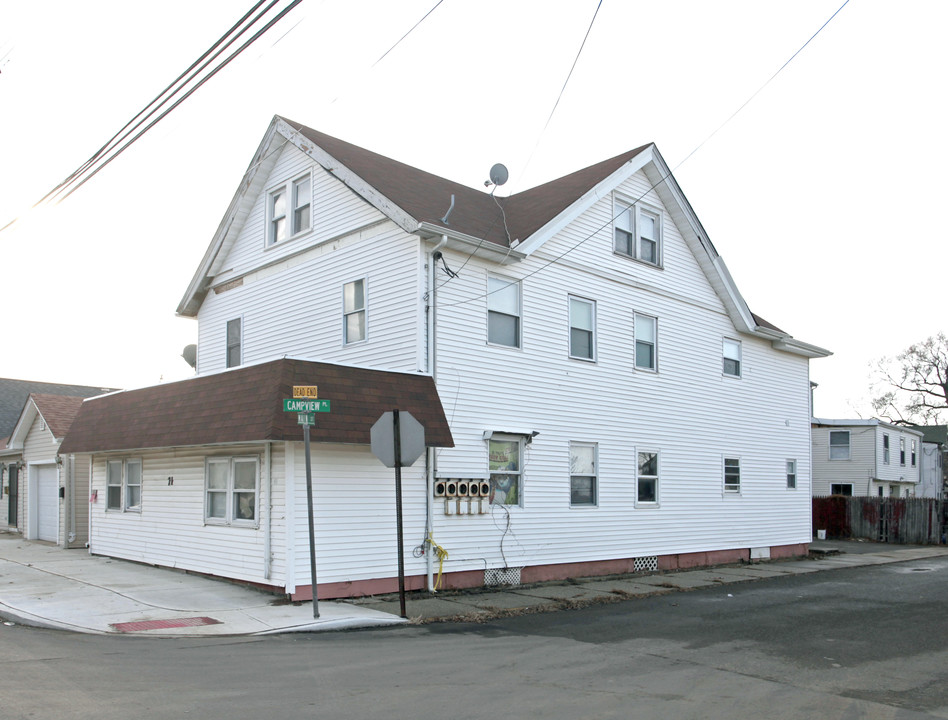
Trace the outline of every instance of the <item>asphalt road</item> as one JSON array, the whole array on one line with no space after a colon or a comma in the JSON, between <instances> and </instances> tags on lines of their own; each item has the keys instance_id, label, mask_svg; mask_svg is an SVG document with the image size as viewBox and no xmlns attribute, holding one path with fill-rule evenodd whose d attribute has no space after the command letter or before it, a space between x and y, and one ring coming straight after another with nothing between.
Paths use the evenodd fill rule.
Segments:
<instances>
[{"instance_id":1,"label":"asphalt road","mask_svg":"<svg viewBox=\"0 0 948 720\"><path fill-rule=\"evenodd\" d=\"M0 625L0 717L5 720L199 718L461 718L702 718L948 718L948 558L798 575L592 607L576 611L521 616L480 624L439 624L370 631L263 637L171 640L91 636Z\"/></svg>"}]
</instances>

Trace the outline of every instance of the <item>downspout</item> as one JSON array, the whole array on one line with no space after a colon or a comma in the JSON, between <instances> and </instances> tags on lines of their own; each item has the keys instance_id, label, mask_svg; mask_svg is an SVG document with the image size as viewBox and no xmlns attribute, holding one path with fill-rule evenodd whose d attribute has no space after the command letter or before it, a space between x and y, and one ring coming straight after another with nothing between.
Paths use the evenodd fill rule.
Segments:
<instances>
[{"instance_id":1,"label":"downspout","mask_svg":"<svg viewBox=\"0 0 948 720\"><path fill-rule=\"evenodd\" d=\"M428 252L427 273L426 335L427 369L437 388L436 365L436 314L435 255L447 244L447 235L442 235L440 241ZM426 526L425 549L427 586L428 592L435 592L433 574L433 560L431 542L433 535L433 491L436 462L435 448L429 446L427 450L426 463Z\"/></svg>"},{"instance_id":2,"label":"downspout","mask_svg":"<svg viewBox=\"0 0 948 720\"><path fill-rule=\"evenodd\" d=\"M264 580L270 580L272 571L271 544L272 512L273 507L272 500L272 491L271 442L265 442L264 464L266 494L264 508L264 521L265 525L264 540Z\"/></svg>"},{"instance_id":3,"label":"downspout","mask_svg":"<svg viewBox=\"0 0 948 720\"><path fill-rule=\"evenodd\" d=\"M87 537L86 546L89 554L92 555L92 529L93 509L94 511L92 496L93 498L94 478L94 454L90 454L89 459L89 482L87 502L88 503L87 524Z\"/></svg>"}]
</instances>

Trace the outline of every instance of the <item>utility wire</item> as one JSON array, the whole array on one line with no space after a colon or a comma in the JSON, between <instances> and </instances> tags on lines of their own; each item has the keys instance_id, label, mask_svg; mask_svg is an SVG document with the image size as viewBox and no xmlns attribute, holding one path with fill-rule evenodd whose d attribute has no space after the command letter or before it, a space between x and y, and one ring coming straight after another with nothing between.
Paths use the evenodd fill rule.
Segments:
<instances>
[{"instance_id":1,"label":"utility wire","mask_svg":"<svg viewBox=\"0 0 948 720\"><path fill-rule=\"evenodd\" d=\"M374 62L370 69L375 67L421 24L426 19L439 7L443 0L438 0L432 8L420 19L391 47Z\"/></svg>"},{"instance_id":2,"label":"utility wire","mask_svg":"<svg viewBox=\"0 0 948 720\"><path fill-rule=\"evenodd\" d=\"M800 48L759 88L715 130L683 159L637 197L631 204L633 206L642 200L646 195L664 182L689 159L709 140L726 125L745 107L781 72L796 58L837 15L848 4L849 0L845 0L842 4ZM562 259L599 233L603 229L613 223L622 213L629 210L623 210L598 226L594 230L561 253L539 267L506 285L495 290L485 292L468 299L442 305L437 307L451 307L463 305L487 297L493 293L502 291L510 285L518 283L539 273Z\"/></svg>"},{"instance_id":3,"label":"utility wire","mask_svg":"<svg viewBox=\"0 0 948 720\"><path fill-rule=\"evenodd\" d=\"M130 135L139 128L163 106L179 93L239 38L261 20L281 0L273 0L245 26L240 28L267 0L259 0L244 16L157 96L138 113L87 161L32 206L37 207L45 202L55 200L57 205L74 192L120 155L204 84L264 34L303 0L294 0L235 51L198 81L155 119L129 139ZM0 228L0 232L12 226L18 221L19 216ZM103 161L104 155L110 155Z\"/></svg>"}]
</instances>

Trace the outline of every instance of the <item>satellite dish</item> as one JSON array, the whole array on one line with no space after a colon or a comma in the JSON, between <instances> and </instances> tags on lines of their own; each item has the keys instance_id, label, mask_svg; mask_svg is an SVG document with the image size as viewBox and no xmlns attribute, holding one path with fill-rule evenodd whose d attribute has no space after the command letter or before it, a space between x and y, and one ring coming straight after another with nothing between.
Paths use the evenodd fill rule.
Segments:
<instances>
[{"instance_id":1,"label":"satellite dish","mask_svg":"<svg viewBox=\"0 0 948 720\"><path fill-rule=\"evenodd\" d=\"M193 368L196 368L197 352L197 348L196 344L189 344L183 349L182 356L187 363Z\"/></svg>"},{"instance_id":2,"label":"satellite dish","mask_svg":"<svg viewBox=\"0 0 948 720\"><path fill-rule=\"evenodd\" d=\"M497 186L503 186L507 181L509 176L507 168L503 164L497 163L490 168L490 173L489 175L491 183Z\"/></svg>"}]
</instances>

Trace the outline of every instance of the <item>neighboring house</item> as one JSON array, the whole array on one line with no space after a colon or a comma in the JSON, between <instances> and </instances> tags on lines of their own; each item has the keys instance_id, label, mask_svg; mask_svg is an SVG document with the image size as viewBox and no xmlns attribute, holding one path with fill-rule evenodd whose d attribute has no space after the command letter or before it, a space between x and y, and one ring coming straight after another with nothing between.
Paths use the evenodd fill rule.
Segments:
<instances>
[{"instance_id":1,"label":"neighboring house","mask_svg":"<svg viewBox=\"0 0 948 720\"><path fill-rule=\"evenodd\" d=\"M82 397L31 393L8 441L8 450L19 453L19 498L16 525L27 539L51 541L65 547L83 547L88 538L88 497L89 459L60 455L59 448L83 401Z\"/></svg>"},{"instance_id":2,"label":"neighboring house","mask_svg":"<svg viewBox=\"0 0 948 720\"><path fill-rule=\"evenodd\" d=\"M922 449L919 469L920 477L919 484L916 494L920 497L941 499L945 496L946 476L945 454L948 449L948 425L934 425L932 426L911 426L923 433Z\"/></svg>"},{"instance_id":3,"label":"neighboring house","mask_svg":"<svg viewBox=\"0 0 948 720\"><path fill-rule=\"evenodd\" d=\"M0 531L16 531L22 527L21 515L20 488L26 477L21 477L24 470L21 453L18 448L9 446L9 440L31 393L77 397L89 397L109 392L109 388L32 381L4 378L0 378Z\"/></svg>"},{"instance_id":4,"label":"neighboring house","mask_svg":"<svg viewBox=\"0 0 948 720\"><path fill-rule=\"evenodd\" d=\"M121 397L141 397L141 408L182 406L181 419L198 408L212 427L251 386L251 374L287 355L316 361L304 375L333 405L314 432L317 579L321 598L395 588L392 474L371 457L364 434L342 443L332 438L334 415L360 387L321 380L329 368L373 368L397 386L421 379L434 383L419 396L422 408L444 408L451 428L429 427L441 446L406 472L406 569L410 587L432 586L438 566L429 539L446 549L443 584L457 587L805 554L810 537L810 359L829 355L752 314L655 145L647 145L505 199L457 184L276 116L264 137L177 311L199 321L196 379L85 402L69 452L94 452L91 551L254 582L305 599L312 591L306 537L303 456L298 427L239 435L237 426L191 437L173 433L174 418L160 412L152 428L133 422L123 439L106 442L91 429ZM256 509L251 519L235 510L240 477ZM131 465L141 509L121 507ZM253 399L268 415L285 384ZM209 393L203 383L226 382L226 392ZM102 500L113 491L115 508ZM365 405L375 414L385 403Z\"/></svg>"},{"instance_id":5,"label":"neighboring house","mask_svg":"<svg viewBox=\"0 0 948 720\"><path fill-rule=\"evenodd\" d=\"M813 492L815 496L831 495L897 497L914 496L919 482L923 433L910 427L894 425L877 419L830 419L814 418L812 426Z\"/></svg>"}]
</instances>

